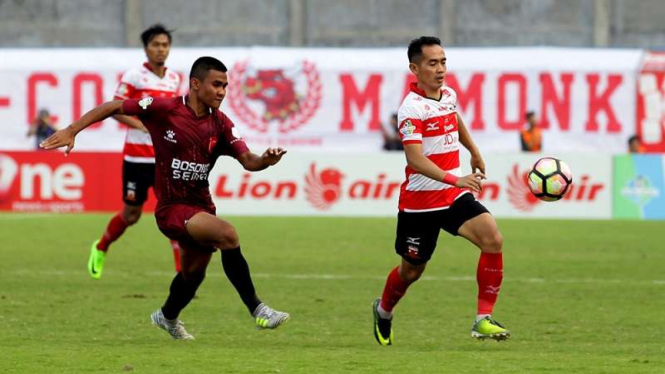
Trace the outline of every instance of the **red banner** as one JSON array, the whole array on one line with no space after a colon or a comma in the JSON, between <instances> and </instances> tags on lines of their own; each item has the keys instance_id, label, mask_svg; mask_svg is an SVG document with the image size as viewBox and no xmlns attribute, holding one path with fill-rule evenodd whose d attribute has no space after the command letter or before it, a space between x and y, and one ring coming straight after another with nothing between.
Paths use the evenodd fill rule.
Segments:
<instances>
[{"instance_id":1,"label":"red banner","mask_svg":"<svg viewBox=\"0 0 665 374\"><path fill-rule=\"evenodd\" d=\"M122 209L122 155L118 153L95 153L75 152L66 157L60 152L42 151L38 152L0 152L0 211L38 212L65 212L116 211ZM150 211L154 210L156 200L152 192L145 208Z\"/></svg>"},{"instance_id":2,"label":"red banner","mask_svg":"<svg viewBox=\"0 0 665 374\"><path fill-rule=\"evenodd\" d=\"M637 132L642 142L645 152L665 152L665 53L649 52L644 57L638 77L636 121Z\"/></svg>"}]
</instances>

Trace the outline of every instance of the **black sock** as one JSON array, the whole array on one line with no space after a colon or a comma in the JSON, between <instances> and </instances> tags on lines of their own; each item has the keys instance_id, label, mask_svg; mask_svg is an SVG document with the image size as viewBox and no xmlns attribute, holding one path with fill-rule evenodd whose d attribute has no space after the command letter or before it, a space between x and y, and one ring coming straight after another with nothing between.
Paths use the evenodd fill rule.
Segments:
<instances>
[{"instance_id":1,"label":"black sock","mask_svg":"<svg viewBox=\"0 0 665 374\"><path fill-rule=\"evenodd\" d=\"M174 278L171 284L169 295L162 309L162 313L166 319L173 320L177 318L180 313L194 297L198 288L205 277L198 277L193 279L185 280L182 274L179 272Z\"/></svg>"},{"instance_id":2,"label":"black sock","mask_svg":"<svg viewBox=\"0 0 665 374\"><path fill-rule=\"evenodd\" d=\"M261 302L256 295L255 289L253 285L248 265L240 250L240 247L234 249L222 250L221 255L223 268L228 278L236 289L239 295L251 314L253 313Z\"/></svg>"}]
</instances>

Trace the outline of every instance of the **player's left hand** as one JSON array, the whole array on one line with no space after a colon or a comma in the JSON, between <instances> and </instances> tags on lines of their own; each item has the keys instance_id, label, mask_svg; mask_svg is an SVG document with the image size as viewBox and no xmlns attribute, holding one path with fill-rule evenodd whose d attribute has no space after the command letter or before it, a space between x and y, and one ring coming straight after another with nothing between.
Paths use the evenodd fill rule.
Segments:
<instances>
[{"instance_id":1,"label":"player's left hand","mask_svg":"<svg viewBox=\"0 0 665 374\"><path fill-rule=\"evenodd\" d=\"M262 156L262 159L264 163L270 166L274 165L281 160L282 156L287 153L287 151L281 148L268 148L264 153Z\"/></svg>"},{"instance_id":2,"label":"player's left hand","mask_svg":"<svg viewBox=\"0 0 665 374\"><path fill-rule=\"evenodd\" d=\"M485 169L485 164L480 154L473 154L472 153L470 162L471 166L471 170L473 174L474 173L478 171L484 175L485 175L486 170Z\"/></svg>"},{"instance_id":3,"label":"player's left hand","mask_svg":"<svg viewBox=\"0 0 665 374\"><path fill-rule=\"evenodd\" d=\"M40 147L49 150L58 148L66 146L65 155L68 155L71 150L74 146L75 142L75 132L69 126L63 129L58 131L45 140L40 143Z\"/></svg>"}]
</instances>

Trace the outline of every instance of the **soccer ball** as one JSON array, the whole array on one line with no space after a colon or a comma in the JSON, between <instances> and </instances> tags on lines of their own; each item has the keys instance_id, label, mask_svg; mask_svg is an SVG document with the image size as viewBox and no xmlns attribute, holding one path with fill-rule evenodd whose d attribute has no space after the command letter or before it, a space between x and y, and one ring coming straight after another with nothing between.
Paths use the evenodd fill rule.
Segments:
<instances>
[{"instance_id":1,"label":"soccer ball","mask_svg":"<svg viewBox=\"0 0 665 374\"><path fill-rule=\"evenodd\" d=\"M564 162L558 159L550 157L545 157L538 160L533 166L527 177L530 190L536 197L544 201L556 201L562 198L568 191L572 183L572 174L568 165Z\"/></svg>"}]
</instances>

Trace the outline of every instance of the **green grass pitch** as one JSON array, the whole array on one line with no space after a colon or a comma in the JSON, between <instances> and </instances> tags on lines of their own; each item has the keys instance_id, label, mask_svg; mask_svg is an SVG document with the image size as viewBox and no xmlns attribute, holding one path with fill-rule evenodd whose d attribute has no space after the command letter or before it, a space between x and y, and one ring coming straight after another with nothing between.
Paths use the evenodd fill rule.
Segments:
<instances>
[{"instance_id":1,"label":"green grass pitch","mask_svg":"<svg viewBox=\"0 0 665 374\"><path fill-rule=\"evenodd\" d=\"M149 213L111 248L102 279L94 282L85 270L90 244L104 229L110 215L42 215L2 214L0 224L0 373L463 373L585 373L665 373L665 351L663 319L665 307L665 222L597 221L499 220L504 238L505 279L494 316L514 333L509 342L475 341L469 335L475 311L477 250L464 240L441 233L439 246L422 280L413 285L395 311L395 346L381 348L372 337L371 301L380 295L387 273L399 260L393 249L395 219L230 217L240 233L242 247L252 270L259 296L271 306L292 313L292 320L276 331L259 331L225 276L217 253L208 269L208 276L195 299L180 317L197 340L192 342L175 341L150 323L149 314L164 302L173 273L172 254L167 241L158 231Z\"/></svg>"}]
</instances>

